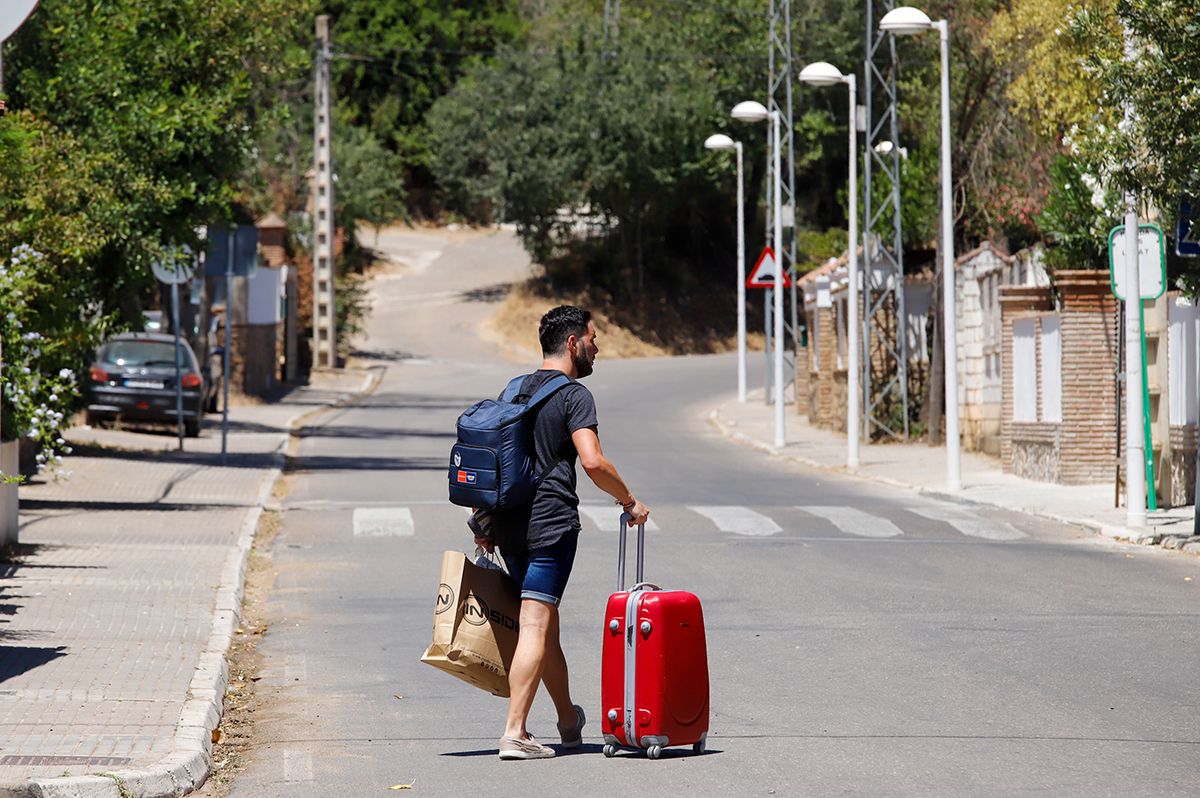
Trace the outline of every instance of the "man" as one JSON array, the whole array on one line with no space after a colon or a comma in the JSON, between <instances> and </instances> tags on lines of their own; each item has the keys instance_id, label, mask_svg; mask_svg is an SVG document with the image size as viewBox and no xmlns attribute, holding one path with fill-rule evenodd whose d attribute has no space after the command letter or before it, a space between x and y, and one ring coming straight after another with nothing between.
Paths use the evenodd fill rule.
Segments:
<instances>
[{"instance_id":1,"label":"man","mask_svg":"<svg viewBox=\"0 0 1200 798\"><path fill-rule=\"evenodd\" d=\"M595 403L590 391L576 381L591 374L598 347L590 312L571 306L558 306L543 315L538 331L544 359L541 369L526 378L516 399L525 402L548 380L562 372L573 381L553 394L537 411L534 429L537 469L541 479L525 524L500 524L496 538L511 576L521 588L520 632L509 675L510 697L506 726L499 745L500 759L534 759L554 757L554 750L540 743L527 731L526 722L539 682L545 685L558 713L558 728L564 749L580 746L585 719L583 709L571 700L567 663L560 644L558 607L573 565L580 526L575 465L577 458L592 481L616 500L632 518L631 525L645 523L650 510L635 498L600 447ZM491 550L492 541L476 537L476 542Z\"/></svg>"}]
</instances>

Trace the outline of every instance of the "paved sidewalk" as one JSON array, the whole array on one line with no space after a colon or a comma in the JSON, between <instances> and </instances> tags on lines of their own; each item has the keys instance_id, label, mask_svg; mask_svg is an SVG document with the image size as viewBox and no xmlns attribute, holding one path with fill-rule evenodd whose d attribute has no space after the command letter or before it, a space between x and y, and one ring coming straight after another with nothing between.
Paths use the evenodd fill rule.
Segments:
<instances>
[{"instance_id":1,"label":"paved sidewalk","mask_svg":"<svg viewBox=\"0 0 1200 798\"><path fill-rule=\"evenodd\" d=\"M1072 486L1028 480L1003 472L999 459L964 451L961 455L962 490L953 492L946 488L946 449L918 443L902 444L891 443L860 446L860 465L852 475L922 492L1027 513L1090 528L1109 536L1200 553L1200 540L1192 540L1193 508L1189 506L1149 513L1146 528L1131 529L1125 526L1125 511L1114 507L1114 488L1112 484ZM850 474L846 467L846 439L843 434L817 428L790 409L786 417L786 445L778 450L772 444L774 437L774 413L760 391L751 393L745 404L731 398L710 413L710 421L725 435L746 444L816 468Z\"/></svg>"},{"instance_id":2,"label":"paved sidewalk","mask_svg":"<svg viewBox=\"0 0 1200 798\"><path fill-rule=\"evenodd\" d=\"M284 463L292 424L313 411L367 391L373 375L357 371L320 373L275 403L231 406L227 459L221 464L220 415L208 417L200 439L187 439L182 453L171 431L73 428L67 434L75 452L63 462L71 477L58 482L40 481L21 487L20 542L12 561L0 562L0 796L151 796L183 794L202 782L210 768L211 732L219 720L227 673L224 656L238 621L245 564L259 516Z\"/></svg>"}]
</instances>

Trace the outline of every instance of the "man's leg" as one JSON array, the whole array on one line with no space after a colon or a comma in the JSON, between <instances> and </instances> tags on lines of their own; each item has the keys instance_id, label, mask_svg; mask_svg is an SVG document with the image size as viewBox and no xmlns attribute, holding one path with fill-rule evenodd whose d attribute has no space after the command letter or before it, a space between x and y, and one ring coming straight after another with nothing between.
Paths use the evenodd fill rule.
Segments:
<instances>
[{"instance_id":1,"label":"man's leg","mask_svg":"<svg viewBox=\"0 0 1200 798\"><path fill-rule=\"evenodd\" d=\"M555 607L546 641L542 681L553 700L558 717L558 723L564 727L574 727L578 721L575 708L570 696L568 666L559 638L559 614Z\"/></svg>"},{"instance_id":2,"label":"man's leg","mask_svg":"<svg viewBox=\"0 0 1200 798\"><path fill-rule=\"evenodd\" d=\"M528 738L526 721L545 667L548 637L552 625L557 626L557 608L548 603L532 599L522 599L519 622L520 626L518 641L509 672L510 699L504 736L520 739ZM565 659L562 670L565 676Z\"/></svg>"}]
</instances>

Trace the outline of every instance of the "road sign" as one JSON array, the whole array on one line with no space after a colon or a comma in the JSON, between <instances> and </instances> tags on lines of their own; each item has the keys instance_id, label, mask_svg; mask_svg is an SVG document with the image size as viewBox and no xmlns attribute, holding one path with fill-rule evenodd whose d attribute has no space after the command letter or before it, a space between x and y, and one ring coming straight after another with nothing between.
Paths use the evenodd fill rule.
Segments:
<instances>
[{"instance_id":1,"label":"road sign","mask_svg":"<svg viewBox=\"0 0 1200 798\"><path fill-rule=\"evenodd\" d=\"M24 22L38 4L38 0L7 0L0 4L0 43L9 38Z\"/></svg>"},{"instance_id":2,"label":"road sign","mask_svg":"<svg viewBox=\"0 0 1200 798\"><path fill-rule=\"evenodd\" d=\"M1140 295L1143 300L1157 299L1165 291L1165 251L1163 231L1156 224L1140 224L1138 236ZM1124 224L1113 228L1109 236L1110 284L1114 295L1123 302L1127 296L1125 268L1125 243L1126 239Z\"/></svg>"},{"instance_id":3,"label":"road sign","mask_svg":"<svg viewBox=\"0 0 1200 798\"><path fill-rule=\"evenodd\" d=\"M764 248L750 274L746 282L747 287L754 288L773 288L775 284L775 278L776 260L772 248L768 246ZM786 287L791 285L790 278L785 270L782 276L782 285Z\"/></svg>"},{"instance_id":4,"label":"road sign","mask_svg":"<svg viewBox=\"0 0 1200 798\"><path fill-rule=\"evenodd\" d=\"M152 271L156 278L169 285L187 283L192 277L196 268L195 258L191 249L186 246L172 246L164 249L162 253L151 262Z\"/></svg>"},{"instance_id":5,"label":"road sign","mask_svg":"<svg viewBox=\"0 0 1200 798\"><path fill-rule=\"evenodd\" d=\"M234 276L243 277L253 277L257 270L258 256L258 229L251 225L240 225L235 228L234 241ZM207 243L204 272L206 276L218 277L226 275L229 252L229 231L223 227L209 226L207 230Z\"/></svg>"},{"instance_id":6,"label":"road sign","mask_svg":"<svg viewBox=\"0 0 1200 798\"><path fill-rule=\"evenodd\" d=\"M1176 232L1176 254L1183 257L1200 257L1200 204L1191 197L1184 197L1180 202Z\"/></svg>"}]
</instances>

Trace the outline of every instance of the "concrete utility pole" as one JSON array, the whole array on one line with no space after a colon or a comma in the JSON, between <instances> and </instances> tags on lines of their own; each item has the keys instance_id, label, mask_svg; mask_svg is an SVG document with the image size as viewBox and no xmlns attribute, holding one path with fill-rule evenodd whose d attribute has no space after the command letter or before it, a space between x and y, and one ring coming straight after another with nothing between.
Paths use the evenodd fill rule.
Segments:
<instances>
[{"instance_id":1,"label":"concrete utility pole","mask_svg":"<svg viewBox=\"0 0 1200 798\"><path fill-rule=\"evenodd\" d=\"M321 15L316 18L316 43L314 109L314 174L312 184L313 236L313 366L317 368L333 368L337 366L336 337L335 273L333 248L335 230L334 213L333 160L331 146L331 101L329 16Z\"/></svg>"},{"instance_id":2,"label":"concrete utility pole","mask_svg":"<svg viewBox=\"0 0 1200 798\"><path fill-rule=\"evenodd\" d=\"M1125 194L1125 272L1126 276L1125 327L1126 370L1125 375L1126 419L1126 489L1127 525L1136 528L1146 524L1146 460L1143 413L1141 288L1140 284L1138 199L1136 193L1130 191ZM1127 28L1124 33L1124 52L1126 60L1133 61L1136 57L1133 39ZM1127 99L1124 109L1124 125L1128 132L1132 130L1134 115L1132 105Z\"/></svg>"}]
</instances>

